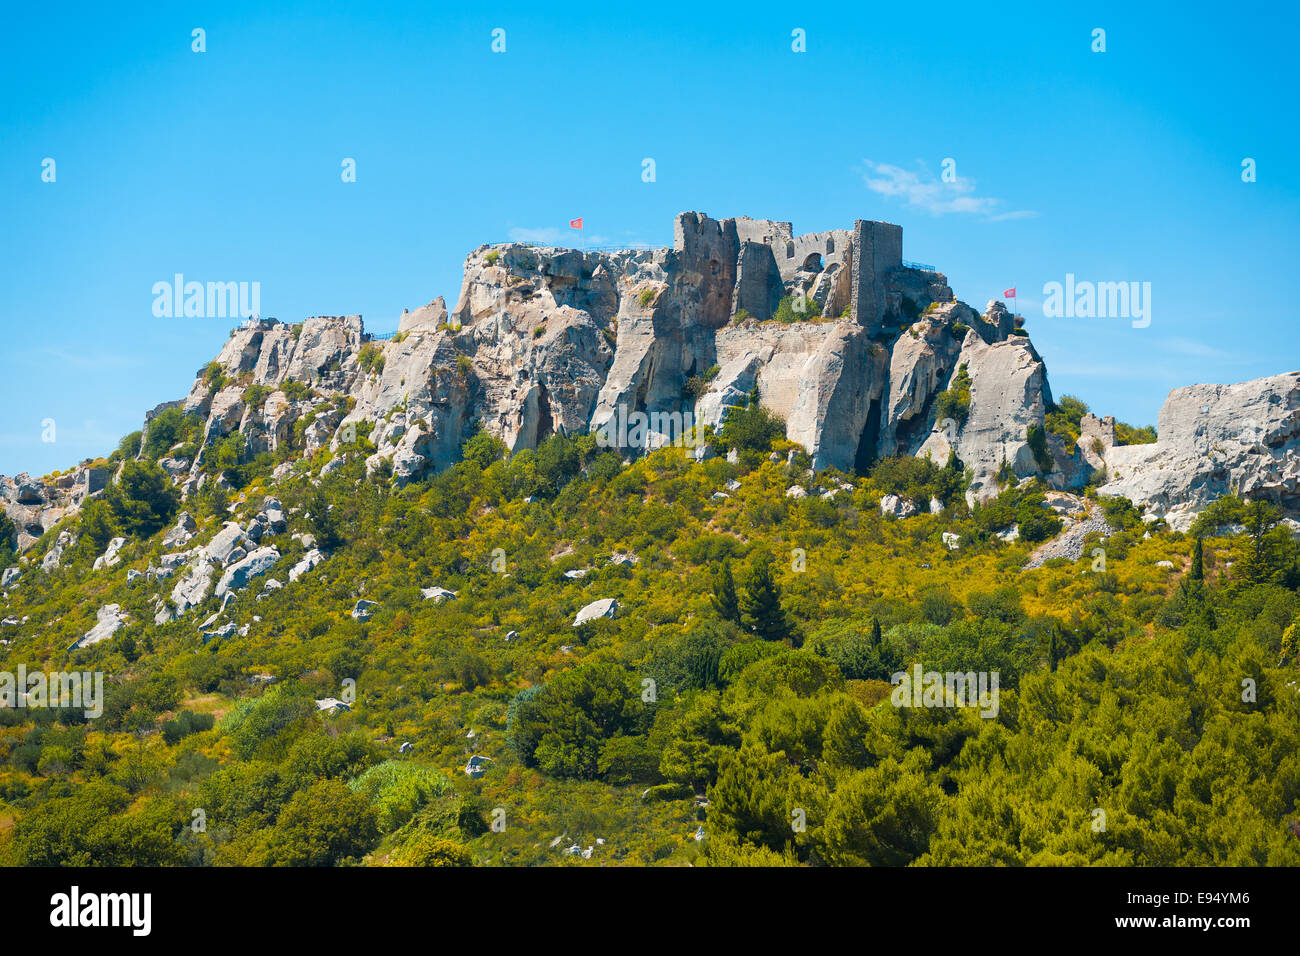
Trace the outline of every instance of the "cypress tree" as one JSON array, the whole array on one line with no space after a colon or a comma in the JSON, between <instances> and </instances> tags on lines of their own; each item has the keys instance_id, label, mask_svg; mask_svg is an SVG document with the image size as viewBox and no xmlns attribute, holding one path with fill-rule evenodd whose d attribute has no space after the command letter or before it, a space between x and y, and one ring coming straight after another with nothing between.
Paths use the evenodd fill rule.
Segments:
<instances>
[{"instance_id":1,"label":"cypress tree","mask_svg":"<svg viewBox=\"0 0 1300 956\"><path fill-rule=\"evenodd\" d=\"M743 624L752 632L769 641L787 640L792 636L782 608L779 587L771 575L771 557L762 553L753 557L748 564L739 597L739 603Z\"/></svg>"},{"instance_id":2,"label":"cypress tree","mask_svg":"<svg viewBox=\"0 0 1300 956\"><path fill-rule=\"evenodd\" d=\"M1203 562L1203 540L1199 535L1195 541L1191 565L1189 573L1189 578L1194 581L1203 581L1204 577Z\"/></svg>"},{"instance_id":3,"label":"cypress tree","mask_svg":"<svg viewBox=\"0 0 1300 956\"><path fill-rule=\"evenodd\" d=\"M711 603L715 611L722 620L743 626L737 593L729 562L725 559L714 575Z\"/></svg>"}]
</instances>

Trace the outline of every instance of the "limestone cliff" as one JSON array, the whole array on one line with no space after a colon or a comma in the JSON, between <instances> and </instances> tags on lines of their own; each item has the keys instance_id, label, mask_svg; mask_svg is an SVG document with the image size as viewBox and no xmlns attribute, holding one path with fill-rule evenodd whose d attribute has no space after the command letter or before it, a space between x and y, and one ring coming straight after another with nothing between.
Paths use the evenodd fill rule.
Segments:
<instances>
[{"instance_id":1,"label":"limestone cliff","mask_svg":"<svg viewBox=\"0 0 1300 956\"><path fill-rule=\"evenodd\" d=\"M639 412L655 421L715 428L752 394L785 421L787 437L807 449L816 468L863 469L881 455L926 454L944 462L952 451L974 474L971 501L994 495L1004 466L1020 477L1041 474L1053 488L1079 488L1106 469L1105 493L1123 494L1180 524L1216 496L1232 489L1300 509L1296 444L1300 423L1298 372L1234 386L1195 386L1173 392L1161 413L1158 444L1117 447L1112 422L1088 417L1075 448L1051 434L1035 454L1029 430L1042 427L1052 403L1044 362L1002 304L991 301L982 313L956 300L942 273L904 263L899 226L859 220L851 228L796 236L789 222L745 218L716 220L692 211L676 217L672 248L587 252L514 243L478 247L467 256L459 299L450 311L441 298L401 316L395 336L368 335L359 316L311 318L300 324L258 321L234 331L212 364L202 369L181 407L203 421L202 439L186 458L177 448L161 462L187 495L219 476L208 464L215 445L237 431L248 455L290 447L296 457L335 449L361 432L375 445L371 468L390 463L395 482L414 480L453 463L466 436L481 426L515 451L534 447L552 434L594 431ZM85 466L52 480L0 479L0 504L18 525L23 550L109 480L104 470ZM948 388L963 392L959 418L936 420L937 398ZM671 436L654 424L629 455Z\"/></svg>"},{"instance_id":2,"label":"limestone cliff","mask_svg":"<svg viewBox=\"0 0 1300 956\"><path fill-rule=\"evenodd\" d=\"M1148 507L1148 515L1165 518L1173 529L1186 530L1199 510L1226 492L1273 502L1293 517L1300 513L1300 372L1290 372L1234 385L1195 385L1173 390L1160 410L1157 427L1158 441L1152 444L1121 446L1113 444L1113 421L1108 433L1094 426L1094 434L1080 437L1100 453L1108 479L1098 492L1123 496Z\"/></svg>"}]
</instances>

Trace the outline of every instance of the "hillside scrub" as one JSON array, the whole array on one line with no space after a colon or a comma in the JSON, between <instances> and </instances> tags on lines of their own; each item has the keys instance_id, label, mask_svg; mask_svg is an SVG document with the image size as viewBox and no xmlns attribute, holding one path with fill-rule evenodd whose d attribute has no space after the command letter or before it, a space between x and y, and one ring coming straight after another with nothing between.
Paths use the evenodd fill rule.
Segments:
<instances>
[{"instance_id":1,"label":"hillside scrub","mask_svg":"<svg viewBox=\"0 0 1300 956\"><path fill-rule=\"evenodd\" d=\"M1300 600L1297 546L1269 508L1224 499L1193 536L1147 525L1123 498L1098 502L1110 524L1103 572L1089 552L1021 572L1030 549L1062 526L1033 481L969 509L961 463L884 459L866 476L819 473L763 454L783 441L756 405L730 411L721 435L743 454L693 463L670 447L625 464L589 436L555 437L511 456L487 434L470 437L458 464L400 488L366 471L364 441L344 449L342 466L319 480L301 473L275 485L259 467L197 519L200 543L276 494L296 531L313 532L327 560L258 600L245 590L221 618L249 631L203 640L196 626L219 608L213 595L183 617L155 626L153 597L167 598L174 581L125 583L125 571L156 565L176 504L150 461L64 524L89 541L130 526L131 548L112 572L90 573L91 552L49 572L29 566L0 613L29 620L0 651L0 666L105 671L105 712L0 709L1 862L16 865L653 865L1300 865L1300 848L1286 827L1300 808L1300 700L1294 692ZM997 710L895 707L891 678L917 665L940 672L998 672ZM71 651L104 603L120 603L128 621L111 639ZM884 493L940 499L943 510L898 520L879 511ZM612 597L618 614L574 628L577 610ZM291 567L306 550L287 533L270 537ZM559 836L595 850L589 859L552 846ZM492 808L505 806L511 824L501 833L489 827ZM315 701L351 696L348 710L321 711ZM791 831L789 806L806 808L807 829ZM351 615L360 595L376 603L367 621ZM470 753L490 758L476 777L463 772ZM425 600L421 588L453 590L454 600ZM1107 830L1092 831L1093 808L1106 808ZM205 808L207 830L191 829L192 808ZM1256 682L1256 699L1241 699L1242 674ZM996 537L1017 525L1020 541Z\"/></svg>"}]
</instances>

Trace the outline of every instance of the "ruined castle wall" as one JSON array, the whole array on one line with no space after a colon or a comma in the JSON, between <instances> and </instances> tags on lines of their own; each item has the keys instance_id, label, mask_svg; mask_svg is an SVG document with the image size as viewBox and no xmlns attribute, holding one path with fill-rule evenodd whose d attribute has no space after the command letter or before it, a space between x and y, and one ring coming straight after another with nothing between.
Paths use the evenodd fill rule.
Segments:
<instances>
[{"instance_id":1,"label":"ruined castle wall","mask_svg":"<svg viewBox=\"0 0 1300 956\"><path fill-rule=\"evenodd\" d=\"M880 222L856 220L853 232L854 256L851 301L851 313L856 323L873 333L881 330L885 309L885 284L891 270L901 265L902 229L897 225Z\"/></svg>"}]
</instances>

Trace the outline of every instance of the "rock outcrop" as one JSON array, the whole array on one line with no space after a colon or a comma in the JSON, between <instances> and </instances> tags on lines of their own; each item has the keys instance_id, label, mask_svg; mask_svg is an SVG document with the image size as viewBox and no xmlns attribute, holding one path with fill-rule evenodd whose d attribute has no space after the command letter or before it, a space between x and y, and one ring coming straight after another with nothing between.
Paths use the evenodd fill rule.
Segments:
<instances>
[{"instance_id":1,"label":"rock outcrop","mask_svg":"<svg viewBox=\"0 0 1300 956\"><path fill-rule=\"evenodd\" d=\"M365 466L404 484L453 464L466 437L481 427L514 451L533 448L551 435L595 432L626 457L724 423L727 414L753 397L785 421L786 437L804 447L815 469L864 470L883 455L928 455L941 464L953 453L974 475L970 501L997 494L1009 468L1017 479L1040 474L1053 489L1077 489L1107 470L1106 493L1125 494L1180 523L1214 497L1232 489L1297 509L1294 415L1296 372L1235 386L1199 386L1174 392L1161 415L1160 442L1153 446L1117 446L1113 419L1086 417L1073 448L1043 428L1053 402L1043 360L1001 302L990 302L982 312L956 300L942 273L903 262L901 228L859 219L851 228L797 235L789 222L744 218L718 220L692 211L676 217L671 248L590 252L517 243L480 246L467 256L459 298L450 310L441 298L401 315L396 335L368 335L360 316L320 316L295 324L251 320L234 332L182 401L160 405L149 418L172 405L201 420L200 440L167 450L164 468L187 497L213 482L228 489L213 449L238 433L247 458L266 452L288 455L275 477L301 472L322 449L333 453L317 476L332 475L365 440L374 446ZM18 549L25 550L111 480L108 467L89 463L54 479L0 478L0 505L18 527ZM287 531L287 517L269 502L244 528L229 523L207 547L205 558L222 565L244 561L266 536ZM196 530L184 515L168 534L168 548L182 548ZM940 395L962 392L961 415L939 417ZM46 567L57 567L69 538L46 550ZM197 595L200 585L195 569L176 588ZM699 461L715 452L700 444Z\"/></svg>"},{"instance_id":2,"label":"rock outcrop","mask_svg":"<svg viewBox=\"0 0 1300 956\"><path fill-rule=\"evenodd\" d=\"M128 622L128 617L118 604L108 604L101 607L97 612L97 623L81 638L72 644L69 650L88 646L110 638L123 626Z\"/></svg>"},{"instance_id":3,"label":"rock outcrop","mask_svg":"<svg viewBox=\"0 0 1300 956\"><path fill-rule=\"evenodd\" d=\"M101 492L111 477L112 469L88 464L83 464L67 472L43 479L35 479L25 473L12 478L0 476L0 508L14 523L17 533L16 545L20 553L28 550L47 531L68 515L75 513L86 499Z\"/></svg>"},{"instance_id":4,"label":"rock outcrop","mask_svg":"<svg viewBox=\"0 0 1300 956\"><path fill-rule=\"evenodd\" d=\"M583 624L602 619L612 619L616 617L618 612L618 605L616 600L612 598L607 598L590 603L579 610L573 622L573 626L577 627Z\"/></svg>"},{"instance_id":5,"label":"rock outcrop","mask_svg":"<svg viewBox=\"0 0 1300 956\"><path fill-rule=\"evenodd\" d=\"M1104 445L1102 455L1108 481L1098 489L1101 494L1121 495L1147 507L1149 515L1164 518L1175 531L1189 527L1198 511L1226 492L1274 502L1292 516L1300 511L1300 372L1290 372L1233 385L1198 385L1172 390L1159 412L1156 443L1124 446Z\"/></svg>"},{"instance_id":6,"label":"rock outcrop","mask_svg":"<svg viewBox=\"0 0 1300 956\"><path fill-rule=\"evenodd\" d=\"M281 554L273 547L258 548L228 567L223 574L216 587L215 596L219 599L224 598L229 593L245 588L251 579L266 572L280 560Z\"/></svg>"},{"instance_id":7,"label":"rock outcrop","mask_svg":"<svg viewBox=\"0 0 1300 956\"><path fill-rule=\"evenodd\" d=\"M291 583L300 577L314 568L326 559L326 555L318 549L313 549L305 553L289 572L288 577Z\"/></svg>"}]
</instances>

